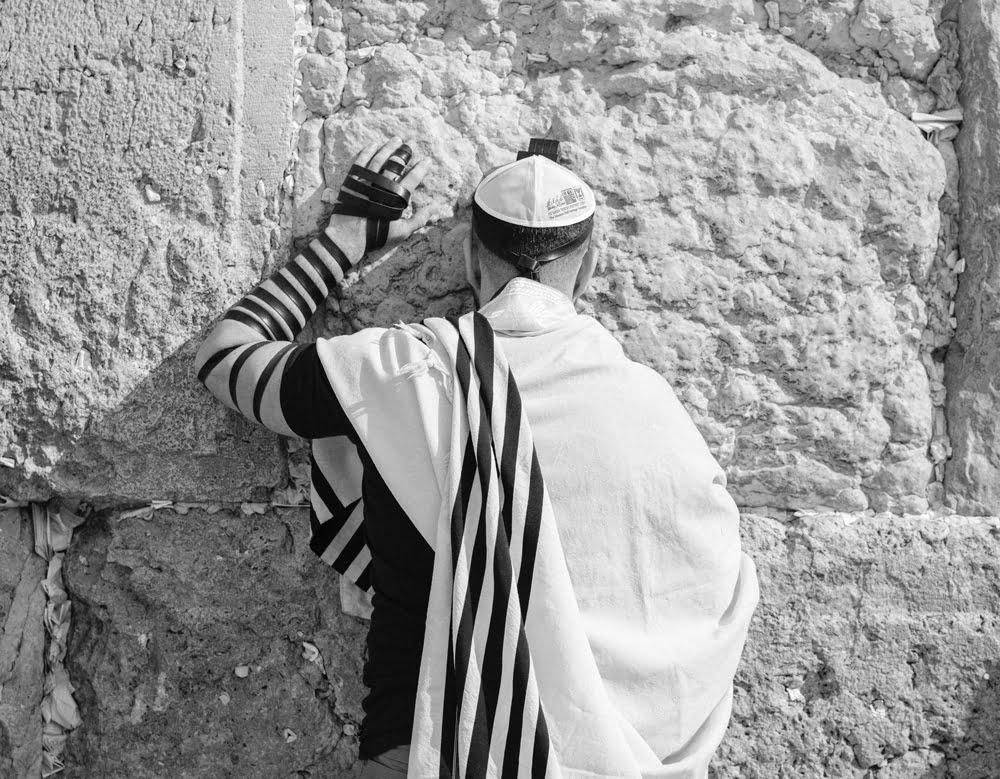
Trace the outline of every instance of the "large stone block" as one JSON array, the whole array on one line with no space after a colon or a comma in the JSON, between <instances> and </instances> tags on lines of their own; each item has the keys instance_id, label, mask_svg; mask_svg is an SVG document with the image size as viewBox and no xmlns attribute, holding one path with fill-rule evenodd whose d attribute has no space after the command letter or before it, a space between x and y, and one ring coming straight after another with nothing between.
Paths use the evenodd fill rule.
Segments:
<instances>
[{"instance_id":1,"label":"large stone block","mask_svg":"<svg viewBox=\"0 0 1000 779\"><path fill-rule=\"evenodd\" d=\"M736 680L733 719L714 765L716 779L791 779L795 777L890 777L894 779L944 779L948 777L994 777L1000 772L1000 632L1000 523L995 519L818 515L783 524L762 517L743 516L743 544L757 564L762 594Z\"/></svg>"},{"instance_id":2,"label":"large stone block","mask_svg":"<svg viewBox=\"0 0 1000 779\"><path fill-rule=\"evenodd\" d=\"M366 267L337 303L352 328L460 311L472 303L464 292L460 242L473 189L485 170L512 159L532 135L565 139L571 163L594 187L599 200L595 237L603 254L599 273L581 307L614 332L630 356L655 368L672 382L729 475L732 492L741 506L925 511L933 463L927 452L933 432L927 309L941 297L931 270L938 244L938 201L946 184L943 157L913 124L888 107L875 84L835 76L814 56L776 35L746 25L728 33L692 24L653 25L652 5L625 19L609 8L577 4L581 18L560 28L567 6L483 22L457 10L437 17L444 33L408 39L405 13L383 20L400 34L346 53L349 69L341 108L326 118L322 136L322 177L334 194L354 153L372 140L400 133L437 162L414 201L453 210L454 216ZM587 58L570 47L591 31Z\"/></svg>"},{"instance_id":3,"label":"large stone block","mask_svg":"<svg viewBox=\"0 0 1000 779\"><path fill-rule=\"evenodd\" d=\"M961 3L960 34L965 77L959 94L963 110L963 128L954 142L962 170L959 188L962 216L959 238L966 269L961 278L955 305L959 329L948 353L946 379L948 390L948 420L953 452L946 471L946 488L949 498L959 510L968 513L1000 513L1000 416L997 411L1000 394L997 378L1000 361L1000 334L996 322L1000 312L1000 217L995 206L1000 198L1000 71L996 64L1000 51L1000 4L992 0L976 0Z\"/></svg>"},{"instance_id":4,"label":"large stone block","mask_svg":"<svg viewBox=\"0 0 1000 779\"><path fill-rule=\"evenodd\" d=\"M26 27L27 5L7 7L8 26L23 28L2 85L8 157L0 166L0 185L12 206L0 226L5 251L3 385L2 447L19 468L0 471L0 490L33 499L57 492L106 498L257 498L284 470L276 437L238 421L192 384L187 366L204 326L285 254L289 225L299 237L319 227L350 158L367 140L400 131L438 162L414 204L433 203L449 217L402 248L370 264L312 332L325 333L466 309L459 241L472 189L485 170L512 157L531 135L551 135L573 142L572 162L598 191L602 271L583 307L616 332L628 352L670 378L729 473L734 495L746 507L923 510L927 505L932 388L921 363L937 228L944 169L940 153L883 101L876 85L839 77L781 35L758 31L750 6L738 3L561 4L523 14L518 8L357 2L338 10L321 3L296 27L288 6L257 4L144 11L125 5L100 26L71 4L59 25ZM295 34L303 34L298 111L302 136L291 144ZM295 213L282 212L278 183L294 197ZM282 178L294 145L299 153L294 179Z\"/></svg>"},{"instance_id":5,"label":"large stone block","mask_svg":"<svg viewBox=\"0 0 1000 779\"><path fill-rule=\"evenodd\" d=\"M308 516L303 510L279 510L265 515L192 509L186 516L160 510L151 521L111 514L95 516L77 530L65 561L66 582L73 599L73 620L67 663L84 724L71 735L66 754L67 777L114 777L215 776L270 777L295 775L341 776L356 760L362 696L361 659L366 622L340 613L337 575L308 549ZM305 658L304 641L318 648L322 665Z\"/></svg>"},{"instance_id":6,"label":"large stone block","mask_svg":"<svg viewBox=\"0 0 1000 779\"><path fill-rule=\"evenodd\" d=\"M308 550L306 513L287 509L249 517L227 510L208 515L194 508L183 517L161 509L150 522L104 513L77 529L65 562L66 581L75 603L68 663L84 723L68 741L66 777L238 776L253 779L282 775L347 776L355 772L363 686L360 673L366 622L340 613L336 575ZM895 779L990 775L1000 762L996 739L1000 673L1000 524L995 520L834 514L803 517L785 524L762 516L743 516L743 546L756 562L762 595L737 676L733 719L712 768L715 778L867 777L871 769ZM314 644L323 656L325 672L303 657L302 641Z\"/></svg>"},{"instance_id":7,"label":"large stone block","mask_svg":"<svg viewBox=\"0 0 1000 779\"><path fill-rule=\"evenodd\" d=\"M193 351L205 327L255 279L282 243L277 233L280 183L288 160L293 80L293 12L286 3L205 2L116 3L98 8L83 2L37 4L16 0L4 5L2 20L6 50L0 78L3 153L0 165L0 453L16 460L15 469L0 469L0 492L37 500L54 492L98 497L251 496L250 486L276 483L282 463L273 436L234 423L207 393L198 391L190 372Z\"/></svg>"}]
</instances>

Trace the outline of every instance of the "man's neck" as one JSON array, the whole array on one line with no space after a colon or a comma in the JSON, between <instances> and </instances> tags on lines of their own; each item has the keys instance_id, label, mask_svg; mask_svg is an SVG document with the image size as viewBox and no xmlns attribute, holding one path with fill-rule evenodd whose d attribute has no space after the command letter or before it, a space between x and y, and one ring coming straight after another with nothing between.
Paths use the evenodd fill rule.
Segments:
<instances>
[{"instance_id":1,"label":"man's neck","mask_svg":"<svg viewBox=\"0 0 1000 779\"><path fill-rule=\"evenodd\" d=\"M502 293L512 279L521 278L518 274L512 274L501 280L496 281L492 279L488 279L484 277L481 289L480 306L494 299ZM560 292L572 301L572 289L564 289L562 285L548 283L544 281L537 282L554 289Z\"/></svg>"}]
</instances>

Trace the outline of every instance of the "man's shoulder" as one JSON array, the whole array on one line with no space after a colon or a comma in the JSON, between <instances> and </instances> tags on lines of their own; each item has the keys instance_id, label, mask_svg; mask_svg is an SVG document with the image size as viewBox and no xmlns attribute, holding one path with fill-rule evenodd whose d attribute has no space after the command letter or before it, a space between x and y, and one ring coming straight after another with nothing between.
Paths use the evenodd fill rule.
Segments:
<instances>
[{"instance_id":1,"label":"man's shoulder","mask_svg":"<svg viewBox=\"0 0 1000 779\"><path fill-rule=\"evenodd\" d=\"M578 337L587 341L587 347L593 358L601 361L616 372L619 382L630 387L636 392L643 390L647 392L674 394L673 387L665 376L647 364L630 357L616 335L597 319L587 314L577 314L576 323Z\"/></svg>"},{"instance_id":2,"label":"man's shoulder","mask_svg":"<svg viewBox=\"0 0 1000 779\"><path fill-rule=\"evenodd\" d=\"M432 348L435 340L428 324L433 322L429 319L422 322L397 323L390 327L371 326L352 333L317 339L316 343L317 351L326 371L332 378L337 375L365 373L369 379L388 378L396 377L404 367L415 361L424 359Z\"/></svg>"}]
</instances>

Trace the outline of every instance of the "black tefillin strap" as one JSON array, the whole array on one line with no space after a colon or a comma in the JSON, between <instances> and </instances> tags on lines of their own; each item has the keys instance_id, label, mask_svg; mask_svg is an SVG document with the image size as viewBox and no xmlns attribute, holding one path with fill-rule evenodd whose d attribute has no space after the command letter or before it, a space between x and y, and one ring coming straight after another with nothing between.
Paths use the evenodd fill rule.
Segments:
<instances>
[{"instance_id":1,"label":"black tefillin strap","mask_svg":"<svg viewBox=\"0 0 1000 779\"><path fill-rule=\"evenodd\" d=\"M532 138L529 141L529 146L527 151L518 151L516 159L520 160L526 157L536 155L544 156L555 162L559 163L558 154L559 141L546 139Z\"/></svg>"},{"instance_id":2,"label":"black tefillin strap","mask_svg":"<svg viewBox=\"0 0 1000 779\"><path fill-rule=\"evenodd\" d=\"M539 270L541 265L563 256L584 243L590 235L589 231L585 232L568 242L548 252L536 255L529 255L505 247L502 237L491 234L488 230L484 232L477 225L476 234L493 253L515 265L518 269L521 275L539 282Z\"/></svg>"},{"instance_id":3,"label":"black tefillin strap","mask_svg":"<svg viewBox=\"0 0 1000 779\"><path fill-rule=\"evenodd\" d=\"M398 183L412 155L410 147L404 143L395 150L382 167L381 174L359 165L351 165L341 189L332 213L366 217L366 253L385 245L388 233L389 222L400 218L409 203L411 192Z\"/></svg>"},{"instance_id":4,"label":"black tefillin strap","mask_svg":"<svg viewBox=\"0 0 1000 779\"><path fill-rule=\"evenodd\" d=\"M539 282L539 271L541 264L558 259L584 243L590 235L589 231L585 232L572 240L548 252L536 255L529 255L507 248L503 237L492 234L489 230L481 231L481 225L476 228L476 233L484 243L493 253L518 267L519 275ZM531 137L527 151L518 151L517 161L529 156L540 155L558 163L559 141Z\"/></svg>"}]
</instances>

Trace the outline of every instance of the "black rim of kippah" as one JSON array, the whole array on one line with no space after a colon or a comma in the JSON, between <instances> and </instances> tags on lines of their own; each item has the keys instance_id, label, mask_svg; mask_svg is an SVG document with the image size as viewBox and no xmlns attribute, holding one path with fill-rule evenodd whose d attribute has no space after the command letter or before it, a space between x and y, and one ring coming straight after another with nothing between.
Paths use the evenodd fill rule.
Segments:
<instances>
[{"instance_id":1,"label":"black rim of kippah","mask_svg":"<svg viewBox=\"0 0 1000 779\"><path fill-rule=\"evenodd\" d=\"M538 266L564 256L583 244L592 234L593 223L577 237L546 252L529 254L510 247L510 236L504 234L502 226L517 227L511 223L505 222L495 217L490 218L497 224L494 226L485 224L479 217L480 206L473 201L473 214L472 218L473 228L481 241L493 254L513 264L521 270L530 272L532 277L537 279ZM589 216L581 222L592 217Z\"/></svg>"}]
</instances>

